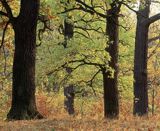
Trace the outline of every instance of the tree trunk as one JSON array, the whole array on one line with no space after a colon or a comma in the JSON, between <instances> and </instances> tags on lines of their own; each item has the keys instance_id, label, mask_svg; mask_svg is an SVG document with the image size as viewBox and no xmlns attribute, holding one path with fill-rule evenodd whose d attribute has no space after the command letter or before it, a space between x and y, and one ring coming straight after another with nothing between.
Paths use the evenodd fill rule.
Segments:
<instances>
[{"instance_id":1,"label":"tree trunk","mask_svg":"<svg viewBox=\"0 0 160 131\"><path fill-rule=\"evenodd\" d=\"M21 0L21 8L19 16L15 19L14 23L12 23L15 34L15 51L14 55L13 72L13 77L12 98L12 103L11 108L7 116L9 120L13 119L17 120L28 119L43 118L41 114L37 111L35 99L35 67L36 47L36 31L38 14L39 6L39 0Z\"/></svg>"},{"instance_id":2,"label":"tree trunk","mask_svg":"<svg viewBox=\"0 0 160 131\"><path fill-rule=\"evenodd\" d=\"M64 87L64 94L65 98L64 102L65 108L69 115L73 115L75 112L74 107L74 103L75 93L74 86L73 85L69 85L66 87Z\"/></svg>"},{"instance_id":3,"label":"tree trunk","mask_svg":"<svg viewBox=\"0 0 160 131\"><path fill-rule=\"evenodd\" d=\"M118 79L118 50L119 38L118 34L119 30L118 23L118 16L120 8L120 7L117 6L117 4L112 4L111 7L111 9L107 11L107 16L106 23L107 21L106 29L106 33L108 37L108 43L109 47L106 48L106 52L107 50L110 55L111 59L109 62L109 66L114 70L114 73L111 72L113 71L107 70L103 70L103 74L104 90L104 116L107 118L117 118L119 114L119 110L118 93L118 85L117 87Z\"/></svg>"},{"instance_id":4,"label":"tree trunk","mask_svg":"<svg viewBox=\"0 0 160 131\"><path fill-rule=\"evenodd\" d=\"M146 0L144 4L142 3L141 3L139 12L137 14L137 25L136 34L135 47L134 66L134 107L133 111L134 115L144 115L148 113L148 98L147 79L147 63L148 45L148 35L149 25L142 22L149 18L149 12L150 4L148 0Z\"/></svg>"},{"instance_id":5,"label":"tree trunk","mask_svg":"<svg viewBox=\"0 0 160 131\"><path fill-rule=\"evenodd\" d=\"M69 115L73 115L75 113L74 106L74 102L75 94L74 85L71 84L66 87L64 87L64 96L65 94L64 104L65 108ZM66 47L67 49L68 41L68 40L72 39L74 34L74 27L73 23L69 23L67 19L65 19L64 22L64 44L63 44L65 49ZM69 75L70 74L72 73L72 69L70 67L66 67L66 71Z\"/></svg>"},{"instance_id":6,"label":"tree trunk","mask_svg":"<svg viewBox=\"0 0 160 131\"><path fill-rule=\"evenodd\" d=\"M74 34L74 27L73 23L69 23L66 18L64 21L64 43L63 44L64 48L67 48L68 42L68 40L72 39Z\"/></svg>"}]
</instances>

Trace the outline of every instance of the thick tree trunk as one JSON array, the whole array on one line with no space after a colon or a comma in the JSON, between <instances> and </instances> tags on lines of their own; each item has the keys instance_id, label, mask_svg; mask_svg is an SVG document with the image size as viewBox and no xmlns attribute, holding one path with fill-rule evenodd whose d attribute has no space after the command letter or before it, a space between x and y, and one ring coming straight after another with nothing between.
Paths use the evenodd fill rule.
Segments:
<instances>
[{"instance_id":1,"label":"thick tree trunk","mask_svg":"<svg viewBox=\"0 0 160 131\"><path fill-rule=\"evenodd\" d=\"M106 29L106 33L108 37L109 41L108 44L110 45L106 49L110 55L111 59L109 62L109 66L114 70L114 73L111 72L113 71L105 70L103 72L104 92L104 116L107 118L117 118L119 114L119 110L118 93L118 85L117 87L118 79L118 48L119 40L118 31L119 33L118 21L119 7L116 6L118 5L112 5L112 7L111 9L107 11L107 16L108 16L106 20L107 22Z\"/></svg>"},{"instance_id":2,"label":"thick tree trunk","mask_svg":"<svg viewBox=\"0 0 160 131\"><path fill-rule=\"evenodd\" d=\"M13 77L12 98L12 103L11 108L7 116L8 120L13 119L17 120L28 119L43 118L41 114L37 111L35 99L35 67L36 47L36 31L38 14L39 6L39 0L22 0L21 3L21 7L20 14L15 20L13 24L13 28L15 33L15 51L14 55L13 72Z\"/></svg>"},{"instance_id":3,"label":"thick tree trunk","mask_svg":"<svg viewBox=\"0 0 160 131\"><path fill-rule=\"evenodd\" d=\"M136 115L144 115L148 113L148 97L147 80L147 63L148 45L148 35L149 25L144 23L145 20L149 18L149 9L150 4L147 2L146 1L145 5L141 3L141 5L139 5L143 7L142 9L140 6L140 10L137 14L137 27L136 32L135 49L134 67L134 106L133 113Z\"/></svg>"}]
</instances>

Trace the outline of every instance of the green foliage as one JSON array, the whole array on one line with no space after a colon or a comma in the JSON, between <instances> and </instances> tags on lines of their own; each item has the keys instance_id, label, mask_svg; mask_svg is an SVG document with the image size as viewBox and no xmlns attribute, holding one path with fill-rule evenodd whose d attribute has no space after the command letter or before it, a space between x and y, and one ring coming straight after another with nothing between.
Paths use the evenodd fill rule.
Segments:
<instances>
[{"instance_id":1,"label":"green foliage","mask_svg":"<svg viewBox=\"0 0 160 131\"><path fill-rule=\"evenodd\" d=\"M60 88L68 84L74 84L78 90L84 89L89 92L93 95L94 90L99 94L101 94L103 90L103 83L101 71L92 82L93 89L91 86L91 80L94 75L99 69L99 67L92 65L83 65L83 64L73 71L69 77L64 68L59 68L63 65L67 63L68 66L74 68L81 64L80 62L74 63L70 63L70 61L85 59L87 62L100 64L105 66L109 70L113 70L108 66L108 62L110 59L110 55L104 50L107 46L107 37L105 34L105 30L106 26L105 19L101 19L96 15L86 14L83 12L75 10L71 12L59 14L53 22L53 26L56 29L52 32L44 34L43 44L38 48L37 53L37 69L36 73L37 83L40 86L53 89L56 82ZM127 98L131 98L133 96L132 92L133 88L133 60L134 44L135 28L135 24L132 19L133 17L127 9L123 7L124 11L121 12L127 18L131 19L127 22L122 18L120 18L120 24L122 27L126 27L126 29L120 27L120 31L119 60L119 66L120 70L119 81L119 90L121 91L120 96ZM64 38L63 34L60 34L59 31L63 32L60 27L64 25L63 24L64 19L67 19L69 22L74 23L75 28L74 29L75 33L73 39L69 40L67 48L64 49L62 45ZM65 8L69 9L75 6L74 2L67 4L65 0L63 1L59 1L49 2L50 5L53 6L52 11L54 15L59 12L63 12ZM94 1L94 5L105 6L105 2L100 2ZM106 13L101 10L96 10L102 13Z\"/></svg>"}]
</instances>

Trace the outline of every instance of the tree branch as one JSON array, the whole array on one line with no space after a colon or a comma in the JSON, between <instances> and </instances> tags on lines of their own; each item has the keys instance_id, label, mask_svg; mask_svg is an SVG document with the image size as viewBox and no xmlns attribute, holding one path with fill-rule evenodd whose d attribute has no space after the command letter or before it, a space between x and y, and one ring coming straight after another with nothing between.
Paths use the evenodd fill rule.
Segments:
<instances>
[{"instance_id":1,"label":"tree branch","mask_svg":"<svg viewBox=\"0 0 160 131\"><path fill-rule=\"evenodd\" d=\"M3 31L2 37L2 41L0 46L0 50L2 48L4 44L5 34L8 26L10 22L11 21L8 21L5 26L5 27Z\"/></svg>"},{"instance_id":2,"label":"tree branch","mask_svg":"<svg viewBox=\"0 0 160 131\"><path fill-rule=\"evenodd\" d=\"M0 1L5 9L7 13L8 18L11 20L13 19L13 16L12 11L9 5L6 0L0 0Z\"/></svg>"},{"instance_id":3,"label":"tree branch","mask_svg":"<svg viewBox=\"0 0 160 131\"><path fill-rule=\"evenodd\" d=\"M125 2L121 1L122 2L118 2L120 3L127 7L129 9L137 14L139 12L135 10L127 4Z\"/></svg>"},{"instance_id":4,"label":"tree branch","mask_svg":"<svg viewBox=\"0 0 160 131\"><path fill-rule=\"evenodd\" d=\"M96 14L104 18L106 18L108 16L95 10L95 8L86 4L86 3L80 0L76 0L76 2L81 4L82 5L86 8L90 9L92 11Z\"/></svg>"},{"instance_id":5,"label":"tree branch","mask_svg":"<svg viewBox=\"0 0 160 131\"><path fill-rule=\"evenodd\" d=\"M80 7L76 7L68 9L67 9L64 11L57 14L61 14L66 13L68 12L76 10L80 10L91 14L92 16L94 13L94 12L90 10L86 9L81 6Z\"/></svg>"},{"instance_id":6,"label":"tree branch","mask_svg":"<svg viewBox=\"0 0 160 131\"><path fill-rule=\"evenodd\" d=\"M158 43L154 49L147 58L148 61L156 52L160 45Z\"/></svg>"},{"instance_id":7,"label":"tree branch","mask_svg":"<svg viewBox=\"0 0 160 131\"><path fill-rule=\"evenodd\" d=\"M144 21L147 25L149 25L155 22L160 19L160 13L157 14L149 18Z\"/></svg>"},{"instance_id":8,"label":"tree branch","mask_svg":"<svg viewBox=\"0 0 160 131\"><path fill-rule=\"evenodd\" d=\"M8 14L2 11L0 11L0 15L8 17Z\"/></svg>"},{"instance_id":9,"label":"tree branch","mask_svg":"<svg viewBox=\"0 0 160 131\"><path fill-rule=\"evenodd\" d=\"M148 45L149 44L154 41L159 40L160 40L160 35L157 36L152 38L151 37L148 41Z\"/></svg>"}]
</instances>

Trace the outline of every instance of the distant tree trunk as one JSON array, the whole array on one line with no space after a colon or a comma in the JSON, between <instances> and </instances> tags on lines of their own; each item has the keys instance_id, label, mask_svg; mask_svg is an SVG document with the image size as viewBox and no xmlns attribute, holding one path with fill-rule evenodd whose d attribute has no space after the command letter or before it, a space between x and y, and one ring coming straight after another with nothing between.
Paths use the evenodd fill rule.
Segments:
<instances>
[{"instance_id":1,"label":"distant tree trunk","mask_svg":"<svg viewBox=\"0 0 160 131\"><path fill-rule=\"evenodd\" d=\"M64 21L64 45L63 43L64 48L67 48L68 42L68 40L72 39L74 34L74 27L73 23L69 23L66 18Z\"/></svg>"},{"instance_id":2,"label":"distant tree trunk","mask_svg":"<svg viewBox=\"0 0 160 131\"><path fill-rule=\"evenodd\" d=\"M64 102L65 108L69 115L73 115L75 113L74 106L74 101L75 93L74 86L72 85L70 85L64 88L64 94L65 98Z\"/></svg>"},{"instance_id":3,"label":"distant tree trunk","mask_svg":"<svg viewBox=\"0 0 160 131\"><path fill-rule=\"evenodd\" d=\"M59 92L60 88L60 87L57 82L53 82L53 91L55 92Z\"/></svg>"},{"instance_id":4,"label":"distant tree trunk","mask_svg":"<svg viewBox=\"0 0 160 131\"><path fill-rule=\"evenodd\" d=\"M119 31L119 26L118 15L120 10L120 6L115 3L112 3L111 5L111 9L107 11L107 16L106 23L107 21L106 29L106 33L108 37L109 43L108 41L109 47L106 48L106 51L110 54L111 60L109 61L109 65L114 71L113 75L112 77L112 72L108 70L103 70L103 74L104 90L104 116L107 118L117 118L119 114L118 89L118 84L117 86L118 80L118 53L119 35L118 37Z\"/></svg>"},{"instance_id":5,"label":"distant tree trunk","mask_svg":"<svg viewBox=\"0 0 160 131\"><path fill-rule=\"evenodd\" d=\"M13 77L12 98L12 103L11 108L7 116L8 120L13 119L17 120L28 119L43 118L42 116L37 110L35 99L35 67L36 47L36 32L37 22L39 7L39 0L21 0L21 8L19 16L15 19L13 23L12 23L15 34L15 51L14 55L13 72Z\"/></svg>"},{"instance_id":6,"label":"distant tree trunk","mask_svg":"<svg viewBox=\"0 0 160 131\"><path fill-rule=\"evenodd\" d=\"M64 87L64 96L65 94L64 104L65 108L69 115L73 115L75 113L74 108L74 101L75 93L74 86L71 84L67 85L69 86ZM64 21L64 45L63 43L64 48L67 48L68 42L68 40L72 39L74 34L74 27L73 23L70 23L67 19L67 17ZM69 74L71 74L72 70L71 68L67 67L66 68L66 72Z\"/></svg>"},{"instance_id":7,"label":"distant tree trunk","mask_svg":"<svg viewBox=\"0 0 160 131\"><path fill-rule=\"evenodd\" d=\"M149 24L142 22L149 18L150 6L149 0L144 1L146 2L141 2L140 5L140 9L137 14L137 23L136 34L135 45L135 49L134 68L134 109L133 113L136 115L143 115L148 113L148 98L147 79L147 63L148 45L148 38Z\"/></svg>"}]
</instances>

